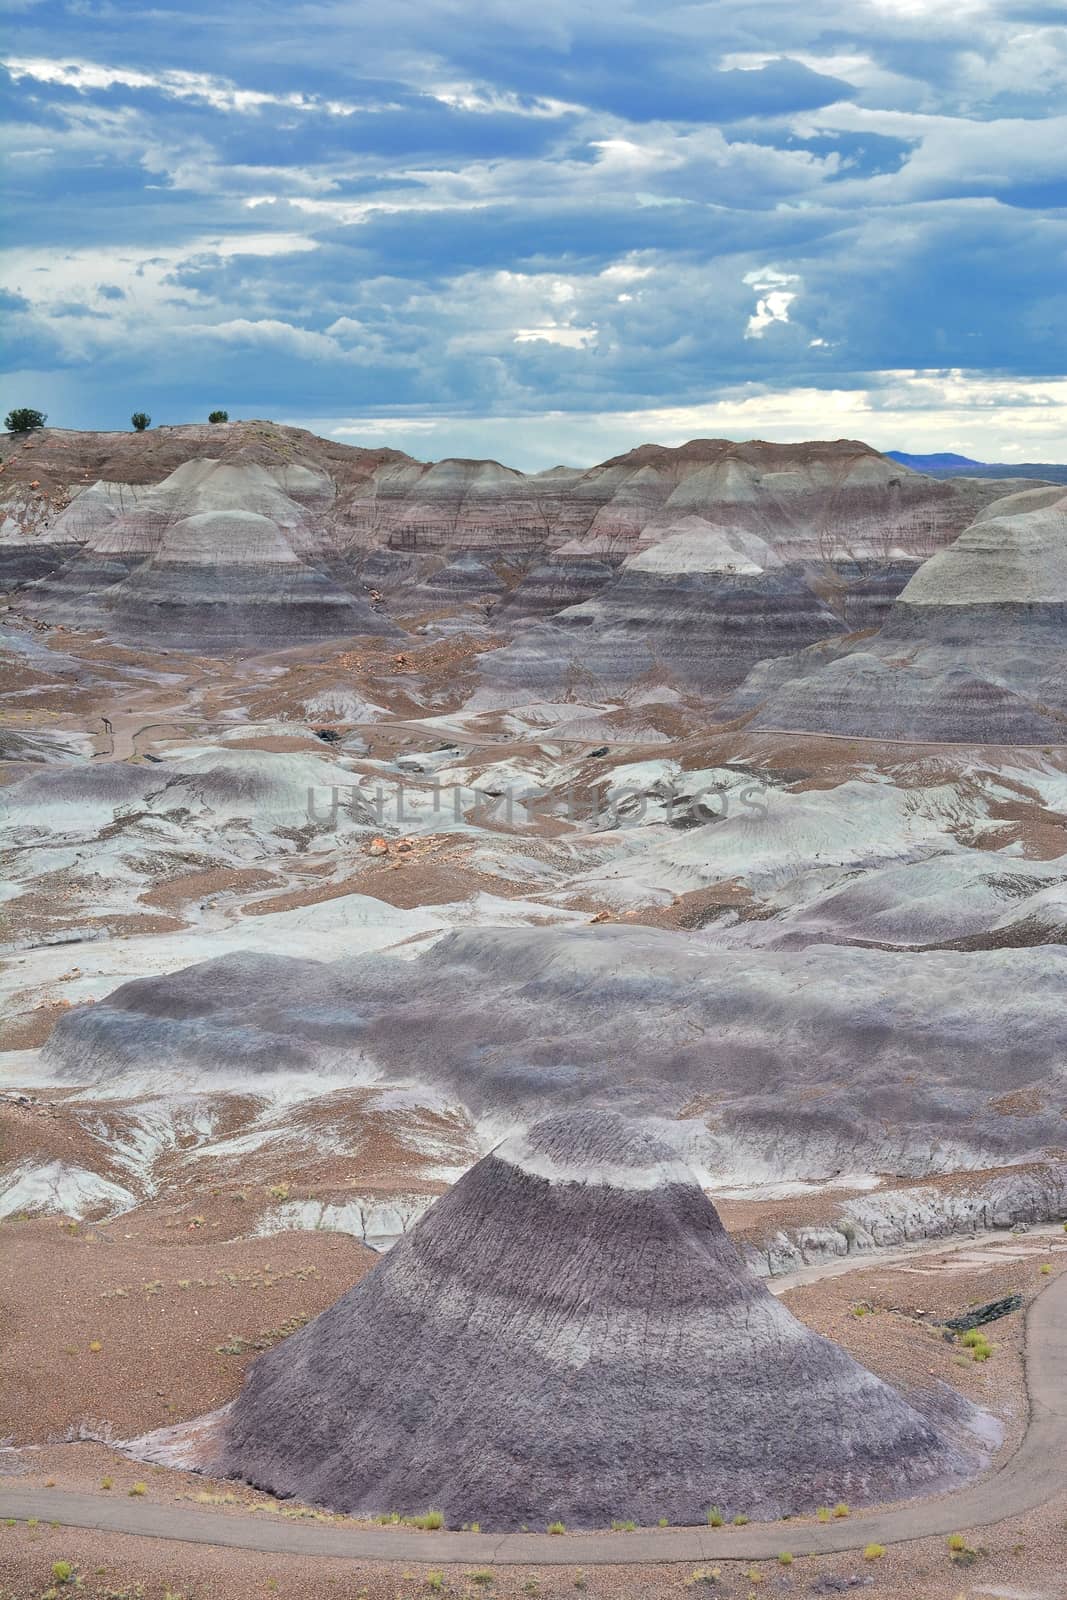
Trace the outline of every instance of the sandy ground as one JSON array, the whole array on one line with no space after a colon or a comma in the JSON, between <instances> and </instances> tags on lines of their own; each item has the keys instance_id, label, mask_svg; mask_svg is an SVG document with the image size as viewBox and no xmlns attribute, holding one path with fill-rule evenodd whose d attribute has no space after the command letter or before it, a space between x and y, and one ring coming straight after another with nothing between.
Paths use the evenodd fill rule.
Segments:
<instances>
[{"instance_id":1,"label":"sandy ground","mask_svg":"<svg viewBox=\"0 0 1067 1600\"><path fill-rule=\"evenodd\" d=\"M970 1554L960 1561L941 1538L888 1547L883 1556L866 1561L860 1552L796 1559L789 1567L773 1561L647 1566L626 1566L621 1532L619 1567L485 1568L442 1566L433 1561L433 1534L428 1532L426 1564L355 1563L343 1560L259 1554L50 1527L0 1527L0 1600L34 1600L70 1592L66 1584L54 1591L53 1562L70 1562L83 1585L75 1591L86 1600L249 1600L277 1596L284 1600L419 1600L436 1593L457 1597L494 1596L507 1600L528 1596L565 1600L583 1593L600 1600L659 1600L675 1596L722 1596L737 1600L764 1600L764 1596L855 1593L878 1600L1062 1600L1067 1593L1067 1546L1062 1532L1067 1516L1067 1494L1041 1512L981 1530L960 1529ZM112 1493L127 1493L132 1474L115 1474ZM156 1477L147 1473L147 1494L156 1493ZM788 1553L788 1525L783 1525L783 1552Z\"/></svg>"},{"instance_id":2,"label":"sandy ground","mask_svg":"<svg viewBox=\"0 0 1067 1600\"><path fill-rule=\"evenodd\" d=\"M51 1220L4 1225L0 1239L0 1380L2 1433L18 1443L41 1443L88 1423L112 1427L122 1438L211 1409L233 1397L254 1354L321 1311L349 1287L378 1259L351 1235L321 1232L210 1242L210 1224L188 1225L168 1242L124 1237L123 1218L112 1225L71 1227Z\"/></svg>"}]
</instances>

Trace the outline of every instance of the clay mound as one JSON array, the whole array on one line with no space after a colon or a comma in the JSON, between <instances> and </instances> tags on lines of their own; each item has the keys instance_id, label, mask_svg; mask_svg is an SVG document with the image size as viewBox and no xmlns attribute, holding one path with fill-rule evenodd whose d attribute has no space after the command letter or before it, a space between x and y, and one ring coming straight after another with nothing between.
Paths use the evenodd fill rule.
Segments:
<instances>
[{"instance_id":1,"label":"clay mound","mask_svg":"<svg viewBox=\"0 0 1067 1600\"><path fill-rule=\"evenodd\" d=\"M1040 490L1015 494L984 512L951 546L925 561L887 611L881 632L845 648L823 648L759 665L718 713L726 718L756 711L754 726L902 740L1011 744L1060 743L1067 739L1067 497Z\"/></svg>"},{"instance_id":2,"label":"clay mound","mask_svg":"<svg viewBox=\"0 0 1067 1600\"><path fill-rule=\"evenodd\" d=\"M604 1527L616 1516L693 1525L711 1506L771 1519L842 1499L856 1504L944 1488L966 1477L972 1464L896 1392L797 1321L744 1265L710 1203L671 1145L611 1112L588 1111L550 1117L486 1155L359 1284L313 1322L257 1361L222 1424L221 1455L212 1470L340 1511L416 1513L437 1506L453 1526L476 1519L485 1528L541 1527L557 1518L572 1527Z\"/></svg>"},{"instance_id":3,"label":"clay mound","mask_svg":"<svg viewBox=\"0 0 1067 1600\"><path fill-rule=\"evenodd\" d=\"M479 659L480 687L470 702L474 707L508 703L524 692L546 697L580 688L601 698L619 693L649 673L667 673L680 685L720 694L740 683L755 663L780 653L787 640L795 650L843 631L841 619L818 597L801 572L776 564L765 571L735 551L733 569L699 564L706 558L688 555L689 542L683 539L681 546L655 547L624 563L617 576L592 598L522 630L508 646Z\"/></svg>"},{"instance_id":4,"label":"clay mound","mask_svg":"<svg viewBox=\"0 0 1067 1600\"><path fill-rule=\"evenodd\" d=\"M86 542L74 559L26 593L26 605L34 614L80 626L103 626L114 640L194 649L292 643L353 634L390 634L397 629L326 572L332 547L323 521L336 493L331 478L315 464L292 461L280 466L208 458L186 461L155 486L134 492L129 486L97 484L77 497L57 521L60 534L79 532Z\"/></svg>"},{"instance_id":5,"label":"clay mound","mask_svg":"<svg viewBox=\"0 0 1067 1600\"><path fill-rule=\"evenodd\" d=\"M492 568L473 554L465 554L428 575L412 592L410 598L411 603L444 603L463 604L493 600L505 591L505 584Z\"/></svg>"}]
</instances>

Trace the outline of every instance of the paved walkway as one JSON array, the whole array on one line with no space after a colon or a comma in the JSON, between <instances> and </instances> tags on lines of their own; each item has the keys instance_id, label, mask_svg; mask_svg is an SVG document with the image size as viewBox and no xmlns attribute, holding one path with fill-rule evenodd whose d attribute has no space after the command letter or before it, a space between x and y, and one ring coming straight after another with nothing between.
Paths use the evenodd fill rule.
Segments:
<instances>
[{"instance_id":1,"label":"paved walkway","mask_svg":"<svg viewBox=\"0 0 1067 1600\"><path fill-rule=\"evenodd\" d=\"M797 1556L857 1549L871 1541L888 1544L994 1524L1037 1508L1067 1488L1067 1276L1059 1276L1031 1305L1026 1324L1026 1375L1031 1411L1025 1439L1010 1460L995 1474L952 1495L832 1522L755 1524L739 1528L680 1528L572 1535L423 1533L401 1528L370 1529L286 1521L267 1512L258 1518L188 1509L180 1505L53 1490L0 1486L0 1517L36 1518L69 1526L267 1552L336 1557L351 1560L473 1564L596 1565L774 1558L785 1549Z\"/></svg>"}]
</instances>

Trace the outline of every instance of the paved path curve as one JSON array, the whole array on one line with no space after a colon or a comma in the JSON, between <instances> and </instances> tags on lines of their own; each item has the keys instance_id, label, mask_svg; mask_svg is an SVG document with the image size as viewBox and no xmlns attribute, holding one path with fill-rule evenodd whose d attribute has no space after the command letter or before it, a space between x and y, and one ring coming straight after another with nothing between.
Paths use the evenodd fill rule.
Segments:
<instances>
[{"instance_id":1,"label":"paved path curve","mask_svg":"<svg viewBox=\"0 0 1067 1600\"><path fill-rule=\"evenodd\" d=\"M284 1521L266 1513L260 1518L205 1512L176 1505L36 1488L0 1487L0 1517L37 1518L67 1526L276 1553L336 1557L351 1560L474 1564L595 1565L773 1558L786 1548L797 1556L857 1549L870 1541L888 1544L994 1524L1041 1506L1067 1486L1067 1274L1062 1274L1031 1304L1026 1323L1026 1379L1031 1414L1023 1442L1006 1464L990 1477L953 1494L827 1524L754 1524L739 1528L681 1528L569 1535L424 1533L403 1529L370 1529Z\"/></svg>"}]
</instances>

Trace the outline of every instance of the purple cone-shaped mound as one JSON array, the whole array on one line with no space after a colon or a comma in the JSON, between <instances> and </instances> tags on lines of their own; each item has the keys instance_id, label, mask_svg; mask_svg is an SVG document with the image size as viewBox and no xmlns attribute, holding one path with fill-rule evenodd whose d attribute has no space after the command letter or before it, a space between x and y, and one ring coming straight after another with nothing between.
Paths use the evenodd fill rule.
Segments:
<instances>
[{"instance_id":1,"label":"purple cone-shaped mound","mask_svg":"<svg viewBox=\"0 0 1067 1600\"><path fill-rule=\"evenodd\" d=\"M763 1518L810 1510L824 1501L871 1502L950 1485L966 1475L970 1464L898 1393L797 1321L744 1265L694 1177L669 1146L616 1114L586 1111L547 1119L484 1157L359 1284L302 1330L257 1360L226 1420L219 1470L270 1490L351 1513L443 1511L450 1526L477 1520L484 1528L605 1526L614 1517L693 1524L712 1506Z\"/></svg>"}]
</instances>

